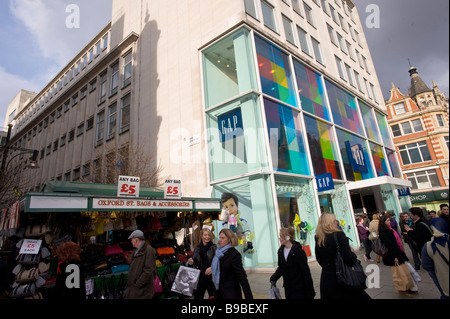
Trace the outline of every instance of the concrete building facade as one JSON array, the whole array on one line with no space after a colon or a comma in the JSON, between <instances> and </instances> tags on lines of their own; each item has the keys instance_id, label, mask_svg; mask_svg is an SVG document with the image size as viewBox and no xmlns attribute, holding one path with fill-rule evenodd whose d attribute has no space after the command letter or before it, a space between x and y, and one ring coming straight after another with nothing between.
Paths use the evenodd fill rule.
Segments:
<instances>
[{"instance_id":1,"label":"concrete building facade","mask_svg":"<svg viewBox=\"0 0 450 319\"><path fill-rule=\"evenodd\" d=\"M397 215L409 205L407 199L398 197L397 189L410 186L410 182L403 179L386 119L385 107L370 53L356 7L351 0L192 0L188 1L114 0L111 22L12 120L13 127L12 144L39 150L40 170L32 172L33 185L28 190L38 190L45 180L88 181L106 183L108 176L120 173L133 164L133 149L151 155L155 171L161 163L160 177L182 179L183 196L220 197L222 193L233 192L239 197L240 225L239 234L243 242L253 242L252 254L244 252L244 264L249 267L275 266L279 227L292 225L310 257L314 257L314 230L321 212L333 212L355 247L359 243L355 221L356 215L384 210ZM216 229L223 227L222 222L216 222Z\"/></svg>"}]
</instances>

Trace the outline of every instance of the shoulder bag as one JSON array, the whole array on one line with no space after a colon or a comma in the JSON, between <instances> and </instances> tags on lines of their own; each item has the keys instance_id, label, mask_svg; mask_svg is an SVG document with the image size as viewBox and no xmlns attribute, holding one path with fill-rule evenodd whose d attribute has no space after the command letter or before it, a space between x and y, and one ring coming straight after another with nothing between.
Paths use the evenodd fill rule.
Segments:
<instances>
[{"instance_id":1,"label":"shoulder bag","mask_svg":"<svg viewBox=\"0 0 450 319\"><path fill-rule=\"evenodd\" d=\"M348 289L357 291L361 291L367 289L366 282L367 277L363 269L359 260L357 260L353 266L346 265L341 255L340 248L337 238L337 234L335 231L334 238L336 243L337 249L335 260L336 271L337 281L339 285Z\"/></svg>"}]
</instances>

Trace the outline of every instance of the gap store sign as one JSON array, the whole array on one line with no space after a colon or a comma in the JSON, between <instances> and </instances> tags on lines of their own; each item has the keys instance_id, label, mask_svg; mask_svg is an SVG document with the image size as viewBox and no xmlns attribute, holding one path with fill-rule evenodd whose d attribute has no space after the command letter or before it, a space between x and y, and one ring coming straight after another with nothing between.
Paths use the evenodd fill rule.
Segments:
<instances>
[{"instance_id":1,"label":"gap store sign","mask_svg":"<svg viewBox=\"0 0 450 319\"><path fill-rule=\"evenodd\" d=\"M232 110L219 116L218 119L218 126L220 137L220 142L224 142L235 138L243 135L243 129L242 116L240 107Z\"/></svg>"}]
</instances>

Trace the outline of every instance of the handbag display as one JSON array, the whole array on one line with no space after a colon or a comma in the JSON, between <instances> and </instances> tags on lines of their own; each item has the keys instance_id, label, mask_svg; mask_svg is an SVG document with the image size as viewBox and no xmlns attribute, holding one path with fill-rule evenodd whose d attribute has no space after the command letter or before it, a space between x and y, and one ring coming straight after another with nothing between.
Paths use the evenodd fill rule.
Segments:
<instances>
[{"instance_id":1,"label":"handbag display","mask_svg":"<svg viewBox=\"0 0 450 319\"><path fill-rule=\"evenodd\" d=\"M22 269L17 275L14 280L18 283L24 283L33 282L37 280L39 276L39 270L36 268L31 268L33 269L25 270L27 269Z\"/></svg>"},{"instance_id":2,"label":"handbag display","mask_svg":"<svg viewBox=\"0 0 450 319\"><path fill-rule=\"evenodd\" d=\"M372 246L372 250L378 255L384 257L388 252L388 251L384 244L382 243L380 238L378 238L374 240Z\"/></svg>"},{"instance_id":3,"label":"handbag display","mask_svg":"<svg viewBox=\"0 0 450 319\"><path fill-rule=\"evenodd\" d=\"M276 287L275 283L273 283L272 282L271 287L269 290L269 299L282 299L281 294L279 290L280 289Z\"/></svg>"},{"instance_id":4,"label":"handbag display","mask_svg":"<svg viewBox=\"0 0 450 319\"><path fill-rule=\"evenodd\" d=\"M367 277L363 269L359 260L357 260L353 266L346 265L341 255L339 244L337 238L337 234L335 231L334 237L337 247L337 251L335 261L337 281L339 285L349 289L358 291L363 290L367 288L366 283L366 279Z\"/></svg>"},{"instance_id":5,"label":"handbag display","mask_svg":"<svg viewBox=\"0 0 450 319\"><path fill-rule=\"evenodd\" d=\"M35 266L39 264L41 257L41 255L39 254L19 254L16 259L17 263L22 265Z\"/></svg>"},{"instance_id":6,"label":"handbag display","mask_svg":"<svg viewBox=\"0 0 450 319\"><path fill-rule=\"evenodd\" d=\"M11 298L19 298L32 296L35 294L36 290L36 286L34 282L30 283L20 284L13 285L11 293Z\"/></svg>"},{"instance_id":7,"label":"handbag display","mask_svg":"<svg viewBox=\"0 0 450 319\"><path fill-rule=\"evenodd\" d=\"M40 237L45 236L46 232L47 234L47 229L46 225L30 225L26 227L25 232L25 236L26 238L33 237Z\"/></svg>"},{"instance_id":8,"label":"handbag display","mask_svg":"<svg viewBox=\"0 0 450 319\"><path fill-rule=\"evenodd\" d=\"M414 287L414 285L413 280L407 267L406 264L402 263L404 264L395 264L397 265L391 267L392 274L392 278L394 283L394 285L397 291L406 291Z\"/></svg>"}]
</instances>

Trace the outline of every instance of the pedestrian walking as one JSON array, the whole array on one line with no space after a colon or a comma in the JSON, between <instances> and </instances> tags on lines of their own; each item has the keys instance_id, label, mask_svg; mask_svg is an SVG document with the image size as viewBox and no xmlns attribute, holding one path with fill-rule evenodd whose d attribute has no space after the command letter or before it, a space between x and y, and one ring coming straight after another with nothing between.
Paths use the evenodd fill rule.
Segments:
<instances>
[{"instance_id":1,"label":"pedestrian walking","mask_svg":"<svg viewBox=\"0 0 450 319\"><path fill-rule=\"evenodd\" d=\"M151 299L154 295L154 279L156 268L156 262L154 249L146 242L143 232L139 230L134 230L128 238L135 249L132 253L131 262L128 274L127 289L125 299Z\"/></svg>"},{"instance_id":2,"label":"pedestrian walking","mask_svg":"<svg viewBox=\"0 0 450 319\"><path fill-rule=\"evenodd\" d=\"M412 258L413 256L414 266L415 270L420 270L421 260L420 260L418 252L413 248L412 242L406 230L405 226L412 227L412 220L407 212L404 212L400 214L400 220L399 224L404 243L407 244L411 252Z\"/></svg>"},{"instance_id":3,"label":"pedestrian walking","mask_svg":"<svg viewBox=\"0 0 450 319\"><path fill-rule=\"evenodd\" d=\"M200 270L200 274L198 283L197 288L194 292L194 299L203 299L206 291L208 291L209 298L214 297L215 292L215 288L212 280L211 271L211 264L217 248L217 245L212 242L212 234L210 228L203 228L200 233L201 241L194 249L194 252L192 257L188 259L188 265Z\"/></svg>"},{"instance_id":4,"label":"pedestrian walking","mask_svg":"<svg viewBox=\"0 0 450 319\"><path fill-rule=\"evenodd\" d=\"M242 290L246 299L253 299L253 297L246 273L242 265L242 259L241 255L234 247L238 245L238 240L236 235L232 230L225 228L220 231L218 245L216 252L211 265L213 283L214 283L216 290L215 299L242 299Z\"/></svg>"},{"instance_id":5,"label":"pedestrian walking","mask_svg":"<svg viewBox=\"0 0 450 319\"><path fill-rule=\"evenodd\" d=\"M405 230L406 230L411 241L412 246L414 250L418 253L420 258L422 249L426 242L430 240L432 236L432 231L427 222L424 216L421 208L417 207L413 207L409 209L413 223L412 227L405 225Z\"/></svg>"},{"instance_id":6,"label":"pedestrian walking","mask_svg":"<svg viewBox=\"0 0 450 319\"><path fill-rule=\"evenodd\" d=\"M370 235L369 233L369 238L372 242L376 240L379 236L378 229L379 231L379 225L380 213L376 212L372 215L372 220L369 224L369 229ZM381 256L377 254L377 263L380 263L381 257Z\"/></svg>"},{"instance_id":7,"label":"pedestrian walking","mask_svg":"<svg viewBox=\"0 0 450 319\"><path fill-rule=\"evenodd\" d=\"M370 232L369 233L369 228L365 225L365 221L363 217L358 217L357 222L357 228L360 241L363 243L365 249L365 253L364 257L365 261L373 261L371 258L370 254L372 251L372 242L369 238Z\"/></svg>"},{"instance_id":8,"label":"pedestrian walking","mask_svg":"<svg viewBox=\"0 0 450 319\"><path fill-rule=\"evenodd\" d=\"M357 262L357 256L350 248L348 240L343 231L339 230L336 225L336 218L334 214L329 213L325 213L320 216L316 230L316 234L315 238L316 242L315 248L316 258L322 269L320 280L320 293L321 299L370 299L370 297L364 290L358 291L349 290L339 285L337 281L336 272L335 260L337 252L337 247L333 233L337 233L337 240L339 244L341 256L347 265L352 266Z\"/></svg>"},{"instance_id":9,"label":"pedestrian walking","mask_svg":"<svg viewBox=\"0 0 450 319\"><path fill-rule=\"evenodd\" d=\"M283 286L285 290L286 299L314 299L315 293L310 270L307 259L306 253L304 252L300 243L294 240L295 236L295 232L293 228L281 228L279 233L280 247L278 251L278 266L274 274L270 278L270 282L274 284L281 277L283 277Z\"/></svg>"},{"instance_id":10,"label":"pedestrian walking","mask_svg":"<svg viewBox=\"0 0 450 319\"><path fill-rule=\"evenodd\" d=\"M429 274L441 294L441 299L449 299L449 237L447 224L444 219L435 217L431 221L431 228L433 231L433 236L431 240L424 245L422 252L422 266Z\"/></svg>"},{"instance_id":11,"label":"pedestrian walking","mask_svg":"<svg viewBox=\"0 0 450 319\"><path fill-rule=\"evenodd\" d=\"M391 267L394 284L399 293L408 297L412 297L412 291L410 290L414 285L413 281L405 262L409 260L406 255L404 249L400 236L391 226L389 215L386 214L381 216L379 224L379 236L381 241L387 249L387 253L383 257L383 264Z\"/></svg>"}]
</instances>

